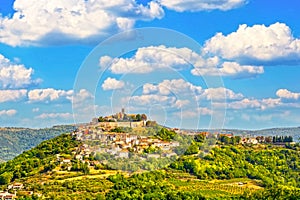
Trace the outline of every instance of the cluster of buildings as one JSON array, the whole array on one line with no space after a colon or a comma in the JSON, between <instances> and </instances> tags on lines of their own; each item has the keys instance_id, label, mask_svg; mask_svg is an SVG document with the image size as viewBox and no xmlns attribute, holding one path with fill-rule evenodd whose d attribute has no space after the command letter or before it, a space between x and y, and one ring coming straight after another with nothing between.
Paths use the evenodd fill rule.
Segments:
<instances>
[{"instance_id":1,"label":"cluster of buildings","mask_svg":"<svg viewBox=\"0 0 300 200\"><path fill-rule=\"evenodd\" d=\"M134 128L141 127L145 127L146 125L147 116L145 114L139 115L141 114L126 114L124 109L122 109L122 111L110 116L101 117L97 118L94 118L90 124L85 124L80 127L79 128L79 132L83 130L86 132L91 133L97 132L100 130L105 131L109 131L118 127Z\"/></svg>"},{"instance_id":2,"label":"cluster of buildings","mask_svg":"<svg viewBox=\"0 0 300 200\"><path fill-rule=\"evenodd\" d=\"M16 194L12 194L8 192L2 192L4 191L1 192L0 190L0 200L12 200L17 198Z\"/></svg>"},{"instance_id":3,"label":"cluster of buildings","mask_svg":"<svg viewBox=\"0 0 300 200\"><path fill-rule=\"evenodd\" d=\"M120 126L127 127L134 127L145 126L146 124L147 116L144 114L127 114L126 115L125 110L124 107L121 111L113 115L102 117L102 116L98 118L94 118L92 121L93 124L98 124L96 125L104 127L109 126L115 126L116 128L117 124L120 128Z\"/></svg>"},{"instance_id":4,"label":"cluster of buildings","mask_svg":"<svg viewBox=\"0 0 300 200\"><path fill-rule=\"evenodd\" d=\"M8 185L7 190L7 191L3 192L5 191L0 191L0 200L10 200L17 199L17 197L16 192L23 189L23 184L21 183L14 183L10 185ZM7 192L9 191L13 191L14 193Z\"/></svg>"},{"instance_id":5,"label":"cluster of buildings","mask_svg":"<svg viewBox=\"0 0 300 200\"><path fill-rule=\"evenodd\" d=\"M231 133L225 133L221 134L218 134L218 138L220 138L223 136L225 136L231 139L234 137L239 137L238 143L244 145L253 145L266 143L267 144L271 144L277 146L285 146L287 142L288 143L291 144L295 144L295 142L293 142L293 138L290 136L255 136L247 135L239 136L235 136Z\"/></svg>"},{"instance_id":6,"label":"cluster of buildings","mask_svg":"<svg viewBox=\"0 0 300 200\"><path fill-rule=\"evenodd\" d=\"M150 137L126 133L101 132L95 132L84 134L80 133L75 133L76 139L82 141L94 141L99 143L96 145L89 145L85 144L81 147L78 155L76 155L79 160L82 156L86 156L92 152L104 153L108 153L117 157L121 157L125 158L129 156L129 152L142 153L147 148L151 147L160 149L164 152L170 152L174 148L179 146L179 142L174 141L172 142L163 141L159 139Z\"/></svg>"},{"instance_id":7,"label":"cluster of buildings","mask_svg":"<svg viewBox=\"0 0 300 200\"><path fill-rule=\"evenodd\" d=\"M8 186L6 191L0 191L0 200L11 200L18 199L17 193L18 191L18 196L20 193L21 197L23 195L32 195L35 193L32 191L25 191L24 189L24 185L21 183L16 182L9 185ZM38 196L39 197L41 197L41 194L37 193L34 194ZM14 193L11 193L12 192Z\"/></svg>"},{"instance_id":8,"label":"cluster of buildings","mask_svg":"<svg viewBox=\"0 0 300 200\"><path fill-rule=\"evenodd\" d=\"M142 153L146 149L150 147L159 149L165 153L173 153L172 149L179 146L179 142L169 142L163 141L159 139L148 136L143 136L129 133L119 132L114 132L111 130L118 128L131 128L146 127L146 116L138 116L134 114L126 114L123 108L122 111L111 116L106 117L102 117L101 120L93 120L91 123L80 126L73 134L76 139L85 143L78 151L76 155L75 154L76 159L82 160L85 156L89 156L91 152L103 153L107 153L115 156L124 158L129 157L129 152ZM127 121L127 118L139 118L142 120L136 121ZM96 143L96 145L92 145L90 142Z\"/></svg>"}]
</instances>

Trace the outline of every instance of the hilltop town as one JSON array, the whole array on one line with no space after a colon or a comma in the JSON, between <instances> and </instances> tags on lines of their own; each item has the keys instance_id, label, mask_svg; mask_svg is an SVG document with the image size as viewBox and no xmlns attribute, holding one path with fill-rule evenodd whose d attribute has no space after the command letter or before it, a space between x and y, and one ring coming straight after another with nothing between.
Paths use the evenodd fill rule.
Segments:
<instances>
[{"instance_id":1,"label":"hilltop town","mask_svg":"<svg viewBox=\"0 0 300 200\"><path fill-rule=\"evenodd\" d=\"M143 153L148 152L148 157L153 157L157 158L163 156L178 156L173 150L179 146L179 142L169 140L173 138L164 138L159 136L155 131L164 131L164 134L177 134L172 130L163 128L159 128L155 121L147 121L147 116L144 114L126 114L123 108L122 111L114 115L102 117L102 116L96 119L93 119L91 123L80 126L73 132L73 136L78 140L83 142L83 144L78 151L76 158L81 160L85 157L90 156L91 153L105 153L117 158L128 158L130 153L142 154Z\"/></svg>"},{"instance_id":2,"label":"hilltop town","mask_svg":"<svg viewBox=\"0 0 300 200\"><path fill-rule=\"evenodd\" d=\"M147 158L168 158L172 157L176 158L186 150L191 144L191 140L185 140L184 144L182 137L193 139L198 135L200 135L205 138L213 140L210 144L210 149L221 144L240 144L245 145L270 144L283 146L287 143L293 143L293 138L289 136L283 137L246 136L239 136L232 133L212 132L204 132L183 130L176 128L168 128L159 126L155 121L147 120L147 116L144 114L129 114L125 113L125 109L122 109L121 112L108 116L101 116L92 120L90 123L79 126L72 134L78 141L82 142L82 145L73 153L76 159L82 161L86 158L100 154L105 155L105 159L100 162L107 162L107 158L116 159L135 157L143 160ZM69 158L62 161L66 164L71 162Z\"/></svg>"}]
</instances>

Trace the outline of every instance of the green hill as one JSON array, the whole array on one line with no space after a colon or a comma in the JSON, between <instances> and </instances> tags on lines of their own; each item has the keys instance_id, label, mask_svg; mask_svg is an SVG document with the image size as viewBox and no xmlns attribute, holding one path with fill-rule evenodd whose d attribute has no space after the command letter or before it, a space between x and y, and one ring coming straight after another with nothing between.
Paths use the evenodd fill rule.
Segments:
<instances>
[{"instance_id":1,"label":"green hill","mask_svg":"<svg viewBox=\"0 0 300 200\"><path fill-rule=\"evenodd\" d=\"M51 128L38 129L20 128L0 128L0 161L7 161L22 153L22 152L30 149L34 147L43 141L50 139L59 135L65 132L69 132L75 129L75 126L65 125L55 126Z\"/></svg>"},{"instance_id":2,"label":"green hill","mask_svg":"<svg viewBox=\"0 0 300 200\"><path fill-rule=\"evenodd\" d=\"M278 147L270 145L229 145L219 144L208 154L201 156L201 140L195 140L192 145L194 149L198 147L198 151L190 151L166 168L153 171L131 173L108 169L105 165L97 161L94 156L85 157L82 161L78 160L74 156L82 144L69 134L63 134L55 138L43 142L36 147L23 153L10 161L0 164L0 186L4 191L9 184L18 182L24 184L24 189L17 192L18 197L49 199L175 199L300 199L300 149L299 145L284 147ZM27 191L33 191L32 195Z\"/></svg>"}]
</instances>

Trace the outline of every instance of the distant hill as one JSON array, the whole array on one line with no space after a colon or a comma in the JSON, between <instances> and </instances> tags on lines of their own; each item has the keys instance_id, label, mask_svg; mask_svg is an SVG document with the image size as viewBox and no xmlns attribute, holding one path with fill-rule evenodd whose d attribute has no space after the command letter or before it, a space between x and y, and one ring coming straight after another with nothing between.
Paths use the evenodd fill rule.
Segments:
<instances>
[{"instance_id":1,"label":"distant hill","mask_svg":"<svg viewBox=\"0 0 300 200\"><path fill-rule=\"evenodd\" d=\"M205 131L215 133L213 132L226 133L231 133L235 135L239 135L248 136L246 135L253 136L292 136L294 140L299 142L300 140L300 127L290 127L286 128L274 128L258 130L251 130L233 129L201 129L197 131Z\"/></svg>"},{"instance_id":2,"label":"distant hill","mask_svg":"<svg viewBox=\"0 0 300 200\"><path fill-rule=\"evenodd\" d=\"M22 128L12 128L14 127L6 128L0 128L0 162L7 161L12 159L23 152L32 148L39 144L43 141L53 138L63 133L72 131L76 128L71 125L61 125L59 126L55 126L51 128L36 129Z\"/></svg>"},{"instance_id":3,"label":"distant hill","mask_svg":"<svg viewBox=\"0 0 300 200\"><path fill-rule=\"evenodd\" d=\"M275 135L284 136L286 135L293 136L294 140L295 140L299 141L300 135L300 127L293 127L291 128L275 128L259 130L255 131L251 131L250 134L253 135L273 136Z\"/></svg>"}]
</instances>

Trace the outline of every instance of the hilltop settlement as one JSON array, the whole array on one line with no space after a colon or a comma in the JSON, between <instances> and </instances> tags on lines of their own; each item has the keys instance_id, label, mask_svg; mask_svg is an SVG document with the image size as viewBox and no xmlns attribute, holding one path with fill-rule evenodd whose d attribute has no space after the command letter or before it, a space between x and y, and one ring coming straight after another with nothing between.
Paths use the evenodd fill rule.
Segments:
<instances>
[{"instance_id":1,"label":"hilltop settlement","mask_svg":"<svg viewBox=\"0 0 300 200\"><path fill-rule=\"evenodd\" d=\"M181 136L197 137L199 135L205 138L213 140L211 144L211 148L216 146L219 144L239 144L246 145L269 144L280 146L285 146L287 143L294 144L292 137L288 136L283 137L275 136L271 137L257 136L239 136L226 132L203 132L199 131L183 130L176 128L171 128L161 127L154 121L147 120L147 116L144 114L126 114L124 109L113 115L93 119L90 123L81 125L71 134L79 141L83 143L74 153L76 159L81 160L92 155L99 154L103 154L107 155L111 158L128 158L133 154L137 155L141 159L148 158L177 157L185 152L179 152L180 147L184 146ZM186 145L185 149L192 143L188 142ZM181 135L180 139L176 138L175 135ZM64 160L67 164L71 160Z\"/></svg>"},{"instance_id":2,"label":"hilltop settlement","mask_svg":"<svg viewBox=\"0 0 300 200\"><path fill-rule=\"evenodd\" d=\"M138 153L142 153L152 149L154 151L159 149L161 153L165 156L172 156L177 155L172 150L180 145L178 141L170 141L171 138L166 138L158 137L158 135L151 134L147 128L157 126L156 122L152 121L147 121L147 116L144 114L126 114L123 108L122 111L110 116L100 117L97 119L93 119L91 123L80 126L73 132L73 136L78 140L84 143L80 148L75 158L81 159L89 155L93 152L102 153L106 153L116 157L117 158L128 158L130 152ZM167 134L175 135L176 134L173 130L161 129ZM162 154L151 155L149 154L148 156L158 157Z\"/></svg>"}]
</instances>

